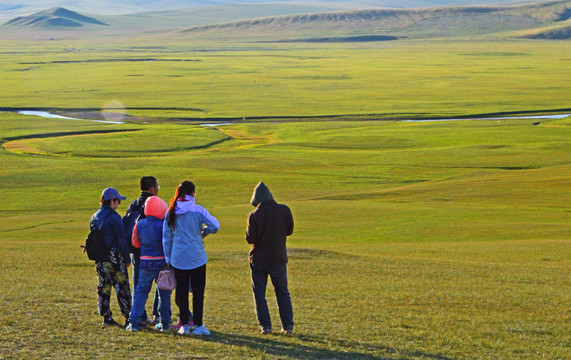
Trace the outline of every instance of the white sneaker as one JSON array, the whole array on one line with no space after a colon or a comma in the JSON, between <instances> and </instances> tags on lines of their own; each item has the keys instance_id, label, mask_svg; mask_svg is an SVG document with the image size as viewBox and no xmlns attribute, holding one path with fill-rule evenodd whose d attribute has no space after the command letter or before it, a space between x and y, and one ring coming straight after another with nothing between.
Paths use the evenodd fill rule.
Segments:
<instances>
[{"instance_id":1,"label":"white sneaker","mask_svg":"<svg viewBox=\"0 0 571 360\"><path fill-rule=\"evenodd\" d=\"M186 324L182 326L181 327L178 332L178 334L185 335L187 335L191 333L190 330L190 326L187 324Z\"/></svg>"},{"instance_id":2,"label":"white sneaker","mask_svg":"<svg viewBox=\"0 0 571 360\"><path fill-rule=\"evenodd\" d=\"M193 335L211 335L210 331L207 329L205 325L201 325L203 326L195 326L192 332Z\"/></svg>"}]
</instances>

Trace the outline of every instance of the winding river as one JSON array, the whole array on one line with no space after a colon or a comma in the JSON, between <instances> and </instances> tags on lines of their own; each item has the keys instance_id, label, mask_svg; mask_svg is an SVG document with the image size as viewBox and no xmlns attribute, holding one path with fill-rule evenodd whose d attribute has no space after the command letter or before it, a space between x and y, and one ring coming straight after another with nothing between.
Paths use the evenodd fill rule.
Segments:
<instances>
[{"instance_id":1,"label":"winding river","mask_svg":"<svg viewBox=\"0 0 571 360\"><path fill-rule=\"evenodd\" d=\"M399 120L397 121L410 122L424 122L447 121L485 120L506 120L529 119L562 119L571 116L571 114L558 114L556 115L536 115L530 116L508 117L489 117L475 118L431 119L409 119ZM116 124L121 124L126 123L119 121L97 120L87 119L83 119L67 117L53 114L43 111L16 111L20 114L49 118L73 120L88 121L105 123ZM226 122L224 123L216 123L208 124L210 123L199 124L202 126L209 126L211 127L227 125L231 125L233 123Z\"/></svg>"}]
</instances>

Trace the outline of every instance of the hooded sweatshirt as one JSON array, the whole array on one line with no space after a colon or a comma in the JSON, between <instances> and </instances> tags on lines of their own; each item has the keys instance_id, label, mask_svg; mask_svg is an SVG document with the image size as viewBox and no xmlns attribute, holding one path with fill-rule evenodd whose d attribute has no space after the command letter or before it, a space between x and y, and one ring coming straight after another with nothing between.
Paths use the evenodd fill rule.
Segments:
<instances>
[{"instance_id":1,"label":"hooded sweatshirt","mask_svg":"<svg viewBox=\"0 0 571 360\"><path fill-rule=\"evenodd\" d=\"M194 269L206 264L208 260L206 254L202 238L202 229L208 234L212 234L217 232L220 226L218 220L214 217L203 207L195 204L195 199L190 196L186 196L181 200L179 199L176 204L175 211L177 215L174 229L168 225L168 212L163 223L163 245L166 261L176 268L183 270L189 270Z\"/></svg>"},{"instance_id":2,"label":"hooded sweatshirt","mask_svg":"<svg viewBox=\"0 0 571 360\"><path fill-rule=\"evenodd\" d=\"M248 243L252 245L249 258L251 263L256 266L262 266L266 267L281 266L287 264L286 238L293 233L294 222L290 209L285 205L276 203L268 187L262 181L256 186L250 203L257 208L249 214L248 219L246 233L246 239Z\"/></svg>"}]
</instances>

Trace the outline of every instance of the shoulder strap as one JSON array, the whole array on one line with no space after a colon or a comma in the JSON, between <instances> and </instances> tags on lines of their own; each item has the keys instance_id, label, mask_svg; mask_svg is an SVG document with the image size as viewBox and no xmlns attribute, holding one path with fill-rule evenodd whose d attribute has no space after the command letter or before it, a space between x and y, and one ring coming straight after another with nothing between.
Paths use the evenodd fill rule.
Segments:
<instances>
[{"instance_id":1,"label":"shoulder strap","mask_svg":"<svg viewBox=\"0 0 571 360\"><path fill-rule=\"evenodd\" d=\"M100 226L99 225L99 229L100 231L103 225L107 219L107 218L113 214L113 212L112 212L108 214L103 220Z\"/></svg>"},{"instance_id":2,"label":"shoulder strap","mask_svg":"<svg viewBox=\"0 0 571 360\"><path fill-rule=\"evenodd\" d=\"M145 209L145 205L144 203L140 211L139 215L136 220L137 222L142 219L146 218L146 215L144 213Z\"/></svg>"}]
</instances>

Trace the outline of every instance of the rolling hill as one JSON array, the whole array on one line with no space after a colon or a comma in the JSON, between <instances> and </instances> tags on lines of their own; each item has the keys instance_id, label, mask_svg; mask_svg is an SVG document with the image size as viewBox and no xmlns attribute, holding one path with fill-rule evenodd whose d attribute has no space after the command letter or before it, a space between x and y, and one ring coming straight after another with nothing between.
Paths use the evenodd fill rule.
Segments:
<instances>
[{"instance_id":1,"label":"rolling hill","mask_svg":"<svg viewBox=\"0 0 571 360\"><path fill-rule=\"evenodd\" d=\"M571 39L571 21L567 20L560 24L532 30L524 31L519 34L521 37L533 39L539 39L560 40Z\"/></svg>"},{"instance_id":2,"label":"rolling hill","mask_svg":"<svg viewBox=\"0 0 571 360\"><path fill-rule=\"evenodd\" d=\"M122 15L153 11L164 11L194 7L211 7L237 5L253 5L265 7L275 5L298 7L303 6L319 8L325 11L357 10L377 8L412 8L457 5L475 5L512 3L516 2L521 3L532 2L538 0L316 0L312 1L296 0L143 0L39 0L0 0L0 23L16 17L28 16L49 8L62 7L81 13L87 13L96 15ZM272 14L266 16L275 16L280 14Z\"/></svg>"},{"instance_id":3,"label":"rolling hill","mask_svg":"<svg viewBox=\"0 0 571 360\"><path fill-rule=\"evenodd\" d=\"M571 16L571 0L541 2L522 5L502 6L461 6L412 9L377 9L272 17L205 26L196 26L178 31L182 34L198 36L228 36L247 35L284 36L288 37L343 36L383 35L420 38L433 37L468 36L498 33L513 33L529 37L535 34L535 38L550 38L567 39L569 32L566 22Z\"/></svg>"},{"instance_id":4,"label":"rolling hill","mask_svg":"<svg viewBox=\"0 0 571 360\"><path fill-rule=\"evenodd\" d=\"M376 41L403 38L426 38L487 35L492 34L540 39L570 39L571 0L548 1L507 6L451 6L408 9L376 9L337 11L315 5L298 5L287 3L212 6L163 11L145 12L126 15L84 15L62 8L55 8L23 17L17 17L2 25L3 33L19 34L29 32L49 37L54 36L47 30L53 30L68 37L110 35L146 36L152 34L162 34L169 37L188 37L219 38L246 37L259 41L260 35L266 41L308 41L317 42Z\"/></svg>"},{"instance_id":5,"label":"rolling hill","mask_svg":"<svg viewBox=\"0 0 571 360\"><path fill-rule=\"evenodd\" d=\"M68 10L64 8L54 8L27 16L14 18L3 25L15 28L29 27L40 28L59 28L80 27L88 25L94 25L105 26L106 24L94 18L81 15L73 11Z\"/></svg>"},{"instance_id":6,"label":"rolling hill","mask_svg":"<svg viewBox=\"0 0 571 360\"><path fill-rule=\"evenodd\" d=\"M0 28L14 32L24 30L28 32L35 31L57 30L60 34L67 29L99 23L109 25L105 28L90 26L89 29L93 36L103 31L107 34L128 34L139 33L144 28L146 33L173 31L191 26L197 26L264 17L297 14L327 12L335 9L313 5L302 5L279 3L272 4L244 5L227 5L187 8L175 10L157 11L150 11L124 15L93 15L85 16L73 11L62 8L55 8L35 13L31 15L17 17L5 22ZM84 31L77 35L85 36L87 32ZM73 37L74 33L66 34Z\"/></svg>"},{"instance_id":7,"label":"rolling hill","mask_svg":"<svg viewBox=\"0 0 571 360\"><path fill-rule=\"evenodd\" d=\"M153 11L117 16L99 16L97 17L119 29L140 28L143 23L147 31L170 31L193 26L199 26L251 19L286 15L329 12L333 8L314 5L291 4L281 3L274 3L270 4L261 4L225 5L187 8L175 10L159 11Z\"/></svg>"}]
</instances>

